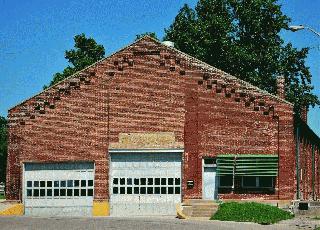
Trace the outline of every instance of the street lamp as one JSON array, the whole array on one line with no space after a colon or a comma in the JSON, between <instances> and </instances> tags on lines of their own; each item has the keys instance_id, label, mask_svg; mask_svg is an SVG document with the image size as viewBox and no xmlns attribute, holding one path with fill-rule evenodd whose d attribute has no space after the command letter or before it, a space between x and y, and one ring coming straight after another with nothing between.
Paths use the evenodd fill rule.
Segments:
<instances>
[{"instance_id":1,"label":"street lamp","mask_svg":"<svg viewBox=\"0 0 320 230\"><path fill-rule=\"evenodd\" d=\"M294 32L301 30L306 29L312 32L318 36L320 37L320 33L311 28L307 26L301 25L291 25L293 26L289 26L289 29Z\"/></svg>"}]
</instances>

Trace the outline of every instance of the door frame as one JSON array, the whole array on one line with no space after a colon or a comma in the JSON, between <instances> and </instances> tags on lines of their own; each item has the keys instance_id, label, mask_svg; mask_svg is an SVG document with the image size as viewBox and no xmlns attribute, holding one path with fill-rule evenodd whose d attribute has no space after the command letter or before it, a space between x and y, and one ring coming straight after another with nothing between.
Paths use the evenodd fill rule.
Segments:
<instances>
[{"instance_id":1,"label":"door frame","mask_svg":"<svg viewBox=\"0 0 320 230\"><path fill-rule=\"evenodd\" d=\"M212 159L216 160L216 157L203 157L202 160L202 199L204 199L204 176L205 160L208 159ZM216 163L212 164L206 164L206 167L213 168L217 168L217 167ZM216 175L216 182L215 180L216 187L218 187L219 181L219 179ZM214 200L218 200L218 189L217 191L217 195L216 193L217 198Z\"/></svg>"}]
</instances>

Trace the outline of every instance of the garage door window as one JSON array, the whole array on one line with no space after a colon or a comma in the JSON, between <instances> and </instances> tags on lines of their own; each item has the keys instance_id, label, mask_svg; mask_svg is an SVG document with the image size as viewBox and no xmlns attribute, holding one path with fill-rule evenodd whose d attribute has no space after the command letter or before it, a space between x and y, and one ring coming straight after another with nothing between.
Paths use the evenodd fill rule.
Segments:
<instances>
[{"instance_id":1,"label":"garage door window","mask_svg":"<svg viewBox=\"0 0 320 230\"><path fill-rule=\"evenodd\" d=\"M180 194L181 191L180 178L113 178L112 190L113 194L150 194Z\"/></svg>"},{"instance_id":2,"label":"garage door window","mask_svg":"<svg viewBox=\"0 0 320 230\"><path fill-rule=\"evenodd\" d=\"M51 198L53 195L55 198L60 197L66 197L93 196L93 180L62 180L60 181L27 181L27 188L26 193L27 197L32 198Z\"/></svg>"}]
</instances>

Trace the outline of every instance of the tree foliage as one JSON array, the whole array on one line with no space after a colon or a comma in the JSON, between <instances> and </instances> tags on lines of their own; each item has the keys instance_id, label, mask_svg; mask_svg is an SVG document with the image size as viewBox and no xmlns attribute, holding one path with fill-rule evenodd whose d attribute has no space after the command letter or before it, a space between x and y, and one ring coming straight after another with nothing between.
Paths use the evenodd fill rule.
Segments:
<instances>
[{"instance_id":1,"label":"tree foliage","mask_svg":"<svg viewBox=\"0 0 320 230\"><path fill-rule=\"evenodd\" d=\"M0 182L5 182L6 178L6 173L7 155L7 120L3 117L0 116Z\"/></svg>"},{"instance_id":2,"label":"tree foliage","mask_svg":"<svg viewBox=\"0 0 320 230\"><path fill-rule=\"evenodd\" d=\"M143 37L144 36L148 35L149 36L155 39L159 40L155 32L146 32L144 33L138 34L136 35L136 39L134 40L137 40Z\"/></svg>"},{"instance_id":3,"label":"tree foliage","mask_svg":"<svg viewBox=\"0 0 320 230\"><path fill-rule=\"evenodd\" d=\"M87 38L84 33L74 36L74 43L75 41L74 49L69 50L65 51L65 58L69 61L70 65L66 67L63 71L59 73L55 73L53 76L53 80L50 82L49 86L51 86L70 76L76 72L83 69L88 66L103 58L105 54L105 50L103 46L96 43L96 41L92 38ZM48 88L45 85L44 88Z\"/></svg>"},{"instance_id":4,"label":"tree foliage","mask_svg":"<svg viewBox=\"0 0 320 230\"><path fill-rule=\"evenodd\" d=\"M185 5L181 8L170 27L165 30L165 35L164 40L169 40L174 42L177 48L210 64L274 94L276 93L276 77L282 74L286 80L286 99L295 104L295 110L299 113L301 106L314 106L320 104L319 99L311 92L313 88L311 84L311 73L305 63L305 60L308 54L308 48L298 49L293 47L291 43L286 44L279 34L282 29L288 29L288 25L290 18L282 13L281 7L276 0L199 0L194 10L187 5Z\"/></svg>"}]
</instances>

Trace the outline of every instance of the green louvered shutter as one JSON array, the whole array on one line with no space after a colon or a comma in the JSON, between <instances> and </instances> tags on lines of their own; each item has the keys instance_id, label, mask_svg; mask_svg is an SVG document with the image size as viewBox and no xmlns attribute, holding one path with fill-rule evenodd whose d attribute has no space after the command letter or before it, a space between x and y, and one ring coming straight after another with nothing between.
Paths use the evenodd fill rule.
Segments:
<instances>
[{"instance_id":1,"label":"green louvered shutter","mask_svg":"<svg viewBox=\"0 0 320 230\"><path fill-rule=\"evenodd\" d=\"M232 175L234 171L234 176L277 176L278 172L278 155L250 155L246 154L238 155L224 154L226 155L217 155L217 175Z\"/></svg>"}]
</instances>

